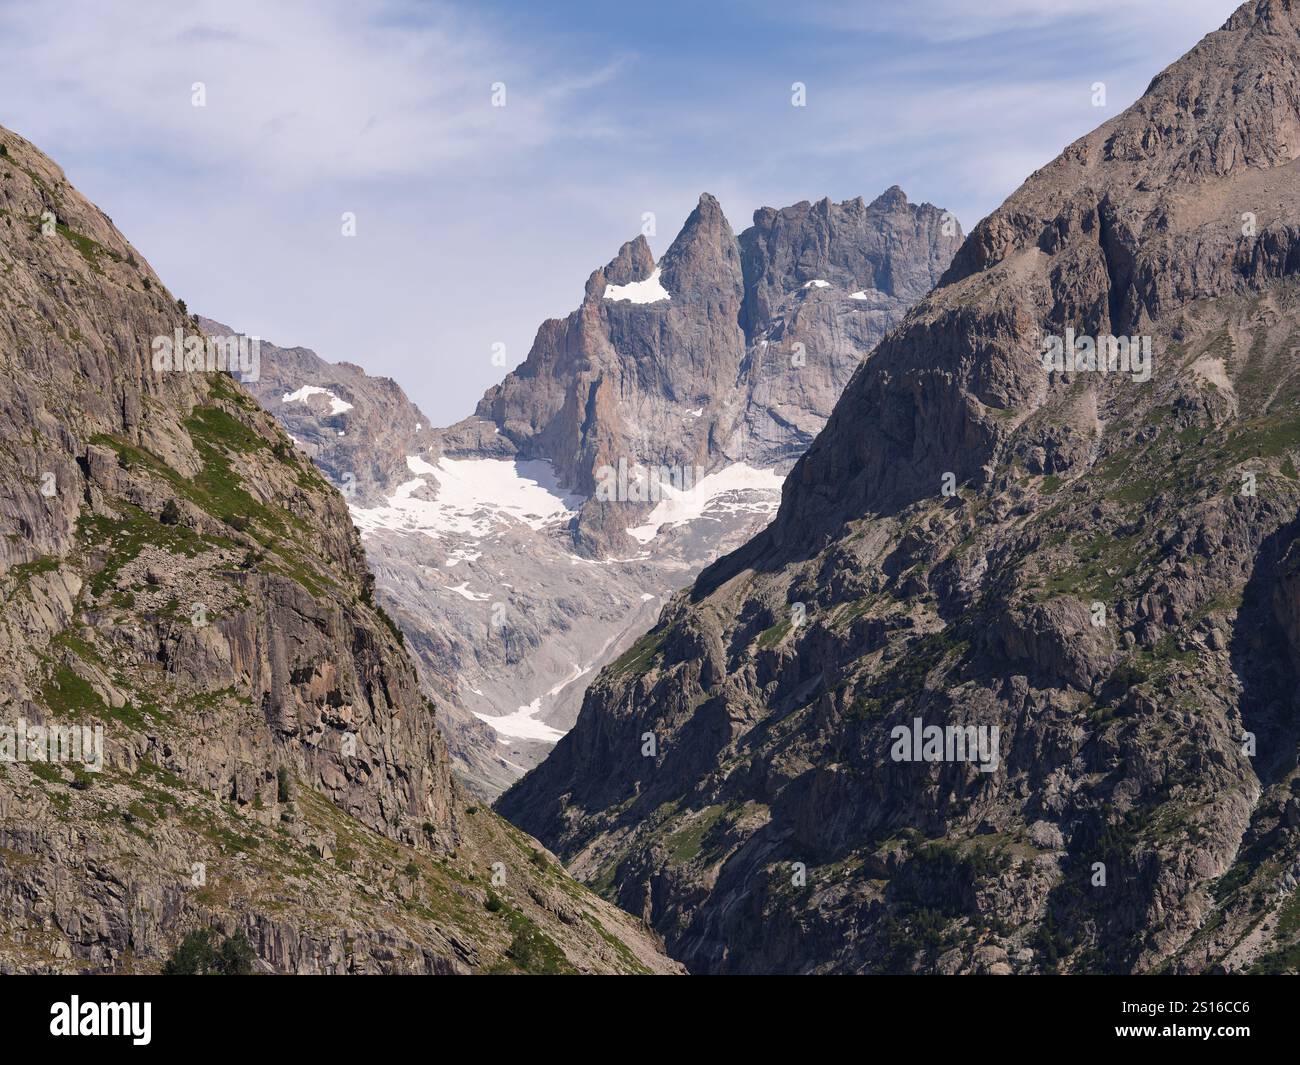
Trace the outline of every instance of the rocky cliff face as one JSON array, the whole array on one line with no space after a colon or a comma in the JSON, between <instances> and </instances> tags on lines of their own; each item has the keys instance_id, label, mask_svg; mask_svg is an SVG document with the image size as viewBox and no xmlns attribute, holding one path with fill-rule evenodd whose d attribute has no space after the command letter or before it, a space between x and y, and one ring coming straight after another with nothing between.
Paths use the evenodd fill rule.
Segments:
<instances>
[{"instance_id":1,"label":"rocky cliff face","mask_svg":"<svg viewBox=\"0 0 1300 1065\"><path fill-rule=\"evenodd\" d=\"M499 810L549 844L582 877L663 932L671 952L697 971L1296 971L1300 821L1295 591L1300 395L1295 363L1300 227L1300 13L1289 0L1253 0L1153 82L1141 100L1042 168L969 236L940 284L855 372L827 425L786 481L780 511L769 528L672 600L655 628L591 685L577 723L547 761L501 798Z\"/></svg>"},{"instance_id":2,"label":"rocky cliff face","mask_svg":"<svg viewBox=\"0 0 1300 1065\"><path fill-rule=\"evenodd\" d=\"M896 187L873 202L819 203L756 211L754 226L735 238L716 200L706 194L658 264L641 236L588 278L581 306L565 319L544 323L525 362L486 394L472 418L436 432L392 385L300 350L278 350L253 391L350 497L385 605L411 640L462 778L481 795L494 796L545 755L575 719L586 682L652 624L665 595L688 583L704 565L748 540L774 513L782 476L819 430L858 362L941 274L961 242L957 222L934 207L911 205Z\"/></svg>"},{"instance_id":3,"label":"rocky cliff face","mask_svg":"<svg viewBox=\"0 0 1300 1065\"><path fill-rule=\"evenodd\" d=\"M260 372L244 386L284 426L297 448L317 466L354 511L387 510L384 503L412 476L406 459L425 453L439 454L440 434L394 380L371 376L353 363L329 363L307 348L283 348L263 339ZM433 698L454 771L480 797L497 794L514 776L496 749L496 733L462 704L449 638L430 616L427 604L438 596L438 585L429 579L419 540L414 544L400 532L372 528L369 563L377 574L376 591L386 610L399 622L420 673L422 687ZM219 336L240 335L228 326L203 317L198 320L203 333Z\"/></svg>"},{"instance_id":4,"label":"rocky cliff face","mask_svg":"<svg viewBox=\"0 0 1300 1065\"><path fill-rule=\"evenodd\" d=\"M209 925L246 931L265 970L317 972L634 971L675 969L643 930L569 880L541 848L482 808L467 806L452 779L451 762L397 630L374 602L372 577L343 499L238 383L217 368L234 359L252 375L272 352L215 345L100 211L74 192L59 169L24 140L0 129L0 418L6 443L0 447L0 918L0 972L156 971L187 929Z\"/></svg>"},{"instance_id":5,"label":"rocky cliff face","mask_svg":"<svg viewBox=\"0 0 1300 1065\"><path fill-rule=\"evenodd\" d=\"M935 284L961 242L957 221L931 205L913 206L896 186L868 206L860 199L836 205L829 200L755 212L754 226L735 238L717 200L706 192L657 266L643 237L626 244L610 264L590 276L582 306L565 320L544 323L525 363L484 396L475 418L489 420L521 457L548 460L562 484L585 499L574 526L577 550L598 557L634 549L624 530L653 507L635 500L597 498L601 470L619 464L710 470L741 461L757 468L785 468L800 455L822 424L856 364L915 301ZM453 427L450 441L469 427Z\"/></svg>"},{"instance_id":6,"label":"rocky cliff face","mask_svg":"<svg viewBox=\"0 0 1300 1065\"><path fill-rule=\"evenodd\" d=\"M283 425L298 448L312 460L352 506L368 506L381 501L409 476L405 458L437 446L438 434L427 417L391 378L371 376L354 363L328 363L306 347L284 348L262 338L260 372L243 383L248 390ZM225 324L199 316L200 329L207 335L238 336L238 332Z\"/></svg>"}]
</instances>

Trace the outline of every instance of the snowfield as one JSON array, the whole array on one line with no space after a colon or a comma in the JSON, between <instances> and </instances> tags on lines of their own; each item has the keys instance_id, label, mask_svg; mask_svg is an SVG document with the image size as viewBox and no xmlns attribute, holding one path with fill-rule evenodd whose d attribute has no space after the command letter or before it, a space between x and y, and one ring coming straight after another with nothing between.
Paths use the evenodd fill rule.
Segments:
<instances>
[{"instance_id":1,"label":"snowfield","mask_svg":"<svg viewBox=\"0 0 1300 1065\"><path fill-rule=\"evenodd\" d=\"M759 470L742 463L736 463L701 478L690 491L678 491L663 482L659 482L660 500L643 525L625 530L638 541L644 545L653 540L662 526L692 521L703 516L707 510L765 512L774 513L779 505L783 477L774 470ZM760 501L726 497L741 491L764 493Z\"/></svg>"},{"instance_id":2,"label":"snowfield","mask_svg":"<svg viewBox=\"0 0 1300 1065\"><path fill-rule=\"evenodd\" d=\"M474 716L485 722L497 731L502 742L508 742L508 738L526 739L554 743L564 736L564 732L554 728L537 719L536 715L540 713L542 697L540 696L531 703L510 714L497 716L475 712Z\"/></svg>"},{"instance_id":3,"label":"snowfield","mask_svg":"<svg viewBox=\"0 0 1300 1065\"><path fill-rule=\"evenodd\" d=\"M407 467L416 477L397 486L385 503L371 508L351 507L352 518L363 534L381 529L422 533L436 539L450 535L480 540L498 526L518 521L535 529L568 517L583 501L583 497L566 494L559 488L550 463L543 460L523 461L492 459L453 459L443 456L436 466L417 456L407 456ZM427 499L414 495L421 489L437 487L437 498Z\"/></svg>"},{"instance_id":4,"label":"snowfield","mask_svg":"<svg viewBox=\"0 0 1300 1065\"><path fill-rule=\"evenodd\" d=\"M330 415L337 415L353 409L353 404L342 399L328 389L319 386L305 385L291 393L286 393L282 398L283 403L300 402L306 403L312 395L322 394L328 396L331 402Z\"/></svg>"},{"instance_id":5,"label":"snowfield","mask_svg":"<svg viewBox=\"0 0 1300 1065\"><path fill-rule=\"evenodd\" d=\"M607 284L602 298L614 301L624 300L638 304L646 304L671 299L670 293L660 283L660 269L656 267L648 279L623 285L613 285Z\"/></svg>"}]
</instances>

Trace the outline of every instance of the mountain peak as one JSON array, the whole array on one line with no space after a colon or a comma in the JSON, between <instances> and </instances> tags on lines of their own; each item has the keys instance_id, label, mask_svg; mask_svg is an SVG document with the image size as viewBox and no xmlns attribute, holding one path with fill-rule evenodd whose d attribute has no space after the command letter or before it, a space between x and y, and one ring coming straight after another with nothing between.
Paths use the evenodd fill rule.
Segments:
<instances>
[{"instance_id":1,"label":"mountain peak","mask_svg":"<svg viewBox=\"0 0 1300 1065\"><path fill-rule=\"evenodd\" d=\"M664 284L671 291L710 301L740 300L743 290L740 254L735 235L717 199L705 191L662 260Z\"/></svg>"},{"instance_id":2,"label":"mountain peak","mask_svg":"<svg viewBox=\"0 0 1300 1065\"><path fill-rule=\"evenodd\" d=\"M1248 0L1232 14L1221 29L1230 31L1261 24L1283 31L1300 27L1300 22L1294 0Z\"/></svg>"},{"instance_id":3,"label":"mountain peak","mask_svg":"<svg viewBox=\"0 0 1300 1065\"><path fill-rule=\"evenodd\" d=\"M1213 180L1241 167L1266 169L1300 156L1300 13L1292 0L1251 0L1236 11L1220 30L1206 36L1191 50L1152 79L1144 95L1133 106L1075 146L1103 144L1101 155L1106 161L1140 162L1151 171L1148 183L1151 188Z\"/></svg>"},{"instance_id":4,"label":"mountain peak","mask_svg":"<svg viewBox=\"0 0 1300 1065\"><path fill-rule=\"evenodd\" d=\"M891 209L906 208L909 204L908 198L901 187L896 184L883 191L869 206L870 209Z\"/></svg>"},{"instance_id":5,"label":"mountain peak","mask_svg":"<svg viewBox=\"0 0 1300 1065\"><path fill-rule=\"evenodd\" d=\"M1294 970L1298 947L1276 871L1297 865L1300 837L1279 827L1295 808L1300 607L1294 317L1300 292L1300 44L1296 0L1255 0L1155 80L1146 96L1037 171L970 235L951 271L859 365L822 432L786 479L779 516L751 544L707 569L630 656L592 682L574 731L498 805L634 912L648 912L673 953L699 972L1268 972ZM796 297L799 313L832 299L849 261L852 212L808 204L761 214L742 240L747 276L768 279L748 306L768 321L766 293L810 275L825 282ZM990 759L939 751L931 764L895 744L925 720L1003 738ZM969 864L993 839L1031 841L1024 857ZM806 881L793 905L781 863L804 862ZM1044 365L1054 342L1098 357ZM673 853L688 831L705 840L703 855ZM1117 873L1103 892L1080 886L1105 868ZM648 734L668 756L652 761L637 745ZM909 932L921 914L937 923L930 938ZM938 211L913 208L937 228Z\"/></svg>"},{"instance_id":6,"label":"mountain peak","mask_svg":"<svg viewBox=\"0 0 1300 1065\"><path fill-rule=\"evenodd\" d=\"M624 243L615 257L604 267L603 272L607 281L612 284L626 284L645 279L654 270L654 257L644 235L639 233L633 240Z\"/></svg>"},{"instance_id":7,"label":"mountain peak","mask_svg":"<svg viewBox=\"0 0 1300 1065\"><path fill-rule=\"evenodd\" d=\"M698 199L695 212L706 213L715 213L719 215L723 213L720 203L717 198L707 191L702 191Z\"/></svg>"},{"instance_id":8,"label":"mountain peak","mask_svg":"<svg viewBox=\"0 0 1300 1065\"><path fill-rule=\"evenodd\" d=\"M1038 330L1066 327L1103 335L1144 332L1195 293L1204 298L1233 292L1245 282L1256 254L1242 246L1242 211L1262 211L1268 202L1300 211L1294 176L1286 166L1300 156L1300 22L1291 0L1253 0L1155 79L1149 92L1119 115L1078 140L1033 175L970 234L936 291L919 304L909 323L884 340L870 366L850 385L826 431L806 456L797 481L811 485L833 472L843 483L825 501L836 510L849 499L844 474L861 492L848 509L857 514L927 492L937 469L976 479L1003 437L1004 426L980 411L1031 410L1045 399L1040 362L1029 352ZM932 384L941 368L952 386L924 398L927 426L896 454L879 418L916 379ZM789 519L805 541L809 501L788 492L789 511L772 526L777 535ZM957 322L984 322L996 345L972 326L960 344L937 346L932 338ZM1055 272L1030 282L1015 271L1043 255L1059 264ZM1281 234L1279 248L1293 247L1293 238Z\"/></svg>"},{"instance_id":9,"label":"mountain peak","mask_svg":"<svg viewBox=\"0 0 1300 1065\"><path fill-rule=\"evenodd\" d=\"M837 204L826 197L814 204L806 200L779 210L766 206L754 212L754 225L740 236L747 286L743 325L750 335L772 316L774 307L793 289L819 280L838 286L848 293L872 290L913 303L932 288L962 242L959 230L945 234L940 212L931 207L911 205L900 187L894 185L866 206L860 197Z\"/></svg>"},{"instance_id":10,"label":"mountain peak","mask_svg":"<svg viewBox=\"0 0 1300 1065\"><path fill-rule=\"evenodd\" d=\"M592 273L587 281L585 290L588 298L599 298L607 285L625 285L644 280L650 276L654 269L654 256L643 234L638 234L635 238L623 244L614 258L602 268Z\"/></svg>"},{"instance_id":11,"label":"mountain peak","mask_svg":"<svg viewBox=\"0 0 1300 1065\"><path fill-rule=\"evenodd\" d=\"M1292 0L1250 0L1224 24L1154 78L1143 96L1119 115L1072 143L1053 161L1033 175L1002 206L978 224L954 260L944 286L986 269L1033 245L1052 254L1080 236L1092 216L1114 239L1147 246L1168 239L1173 229L1199 224L1190 200L1206 188L1278 168L1300 157L1300 17ZM1222 211L1216 239L1235 240L1241 223L1236 213ZM1295 181L1265 177L1285 200L1294 200ZM1112 313L1138 314L1137 307L1114 307ZM1261 188L1250 192L1250 202L1258 206ZM1144 299L1148 313L1154 310L1149 291Z\"/></svg>"}]
</instances>

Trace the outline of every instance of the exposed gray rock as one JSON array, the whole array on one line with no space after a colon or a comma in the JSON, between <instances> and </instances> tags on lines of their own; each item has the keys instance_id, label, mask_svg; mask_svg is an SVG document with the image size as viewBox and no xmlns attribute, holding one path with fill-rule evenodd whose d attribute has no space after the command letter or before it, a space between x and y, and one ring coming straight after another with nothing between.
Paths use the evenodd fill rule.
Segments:
<instances>
[{"instance_id":1,"label":"exposed gray rock","mask_svg":"<svg viewBox=\"0 0 1300 1065\"><path fill-rule=\"evenodd\" d=\"M204 926L248 935L264 972L679 971L640 924L572 882L540 846L463 796L453 781L449 756L400 634L373 601L373 581L344 499L227 373L159 366L157 338L202 336L202 329L99 210L73 190L58 167L20 137L0 128L0 356L5 366L0 411L0 691L0 972L157 972L186 932ZM46 729L90 729L90 749L39 744ZM386 452L405 453L400 424L364 454L382 471ZM495 862L506 878L489 887Z\"/></svg>"},{"instance_id":2,"label":"exposed gray rock","mask_svg":"<svg viewBox=\"0 0 1300 1065\"><path fill-rule=\"evenodd\" d=\"M503 796L498 806L631 912L648 916L676 955L699 972L1297 971L1297 929L1288 877L1299 855L1296 564L1300 395L1294 368L1300 267L1293 236L1300 227L1300 17L1289 0L1253 0L1156 79L1137 104L1064 150L975 228L942 280L856 371L824 429L787 479L777 519L747 546L716 563L667 606L636 658L604 671L589 690L577 723L546 762ZM1075 334L1149 337L1153 376L1044 368L1045 338ZM999 729L996 766L953 756L913 760L895 746L914 724Z\"/></svg>"},{"instance_id":3,"label":"exposed gray rock","mask_svg":"<svg viewBox=\"0 0 1300 1065\"><path fill-rule=\"evenodd\" d=\"M542 757L575 719L587 681L653 623L665 596L688 583L706 565L758 532L775 510L779 480L817 432L860 360L939 276L961 242L956 222L931 205L912 206L896 187L873 202L821 203L756 211L754 227L735 238L717 201L706 193L658 265L643 237L627 242L608 265L590 274L581 306L565 319L544 322L525 362L485 395L473 417L436 431L385 379L370 379L349 364L329 365L305 350L266 346L263 375L251 388L338 485L355 484L351 499L376 576L380 598L407 634L462 779L481 795L494 796ZM659 500L600 496L602 473L663 467L685 489L714 474L697 492L702 505L647 526ZM567 503L552 521L538 524L501 508L490 487L507 465L515 477L536 478ZM501 467L460 466L466 479L484 486L469 502L440 485L442 460L458 464L495 460ZM415 481L408 498L457 506L458 521L388 505L399 485ZM304 387L328 390L285 402ZM338 399L353 407L334 415Z\"/></svg>"}]
</instances>

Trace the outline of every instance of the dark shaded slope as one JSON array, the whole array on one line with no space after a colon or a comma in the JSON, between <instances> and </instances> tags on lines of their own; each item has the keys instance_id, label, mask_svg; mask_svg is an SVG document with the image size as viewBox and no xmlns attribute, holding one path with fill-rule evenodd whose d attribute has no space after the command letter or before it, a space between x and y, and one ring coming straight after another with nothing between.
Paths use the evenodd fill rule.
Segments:
<instances>
[{"instance_id":1,"label":"dark shaded slope","mask_svg":"<svg viewBox=\"0 0 1300 1065\"><path fill-rule=\"evenodd\" d=\"M857 370L824 430L787 480L780 512L767 532L712 567L665 611L657 628L592 686L577 726L549 759L498 804L630 911L648 915L676 954L698 971L1007 971L1295 968L1297 922L1292 895L1298 864L1294 686L1244 646L1244 630L1272 629L1261 648L1294 642L1289 583L1269 602L1251 589L1253 574L1270 572L1300 508L1300 382L1294 361L1300 204L1300 15L1284 0L1257 0L1154 80L1144 99L1042 168L971 234L942 282ZM1152 378L1044 369L1043 344L1066 333L1147 337L1155 356ZM997 767L956 759L896 761L894 729L924 724L999 729Z\"/></svg>"}]
</instances>

